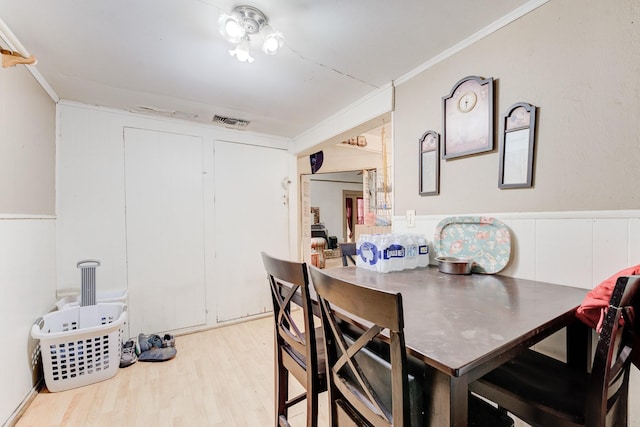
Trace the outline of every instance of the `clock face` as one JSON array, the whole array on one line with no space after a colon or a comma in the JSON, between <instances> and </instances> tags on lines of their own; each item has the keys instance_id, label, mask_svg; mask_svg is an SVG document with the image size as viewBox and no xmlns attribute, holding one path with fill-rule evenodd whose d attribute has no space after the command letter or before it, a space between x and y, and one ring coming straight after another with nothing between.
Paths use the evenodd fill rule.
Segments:
<instances>
[{"instance_id":1,"label":"clock face","mask_svg":"<svg viewBox=\"0 0 640 427\"><path fill-rule=\"evenodd\" d=\"M483 79L476 76L469 76L456 83L449 94L443 98L443 108L444 124L442 152L443 160L493 150L493 78Z\"/></svg>"},{"instance_id":2,"label":"clock face","mask_svg":"<svg viewBox=\"0 0 640 427\"><path fill-rule=\"evenodd\" d=\"M468 91L461 96L458 103L458 108L461 112L466 113L471 111L475 106L477 102L477 94L473 91Z\"/></svg>"}]
</instances>

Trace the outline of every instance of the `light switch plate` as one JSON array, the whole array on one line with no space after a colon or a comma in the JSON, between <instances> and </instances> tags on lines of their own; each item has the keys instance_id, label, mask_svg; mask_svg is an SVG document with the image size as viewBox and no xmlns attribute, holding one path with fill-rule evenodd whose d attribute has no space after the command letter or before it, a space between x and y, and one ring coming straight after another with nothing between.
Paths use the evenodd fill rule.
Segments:
<instances>
[{"instance_id":1,"label":"light switch plate","mask_svg":"<svg viewBox=\"0 0 640 427\"><path fill-rule=\"evenodd\" d=\"M415 221L416 211L414 210L407 210L406 213L407 228L414 228L415 226Z\"/></svg>"}]
</instances>

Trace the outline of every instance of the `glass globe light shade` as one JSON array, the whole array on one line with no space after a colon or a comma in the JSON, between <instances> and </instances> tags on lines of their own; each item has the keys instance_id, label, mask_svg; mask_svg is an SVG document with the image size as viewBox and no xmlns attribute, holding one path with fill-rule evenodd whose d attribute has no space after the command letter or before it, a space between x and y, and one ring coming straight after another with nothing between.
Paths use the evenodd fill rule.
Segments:
<instances>
[{"instance_id":1,"label":"glass globe light shade","mask_svg":"<svg viewBox=\"0 0 640 427\"><path fill-rule=\"evenodd\" d=\"M263 38L262 50L265 54L272 55L276 54L278 50L282 47L284 39L282 34L273 30L273 28L269 25L265 25L260 29L260 33Z\"/></svg>"},{"instance_id":2,"label":"glass globe light shade","mask_svg":"<svg viewBox=\"0 0 640 427\"><path fill-rule=\"evenodd\" d=\"M246 31L243 25L242 18L239 14L235 13L230 14L232 15L221 14L219 21L219 30L225 39L233 43L239 43L245 35Z\"/></svg>"},{"instance_id":3,"label":"glass globe light shade","mask_svg":"<svg viewBox=\"0 0 640 427\"><path fill-rule=\"evenodd\" d=\"M252 63L255 59L250 55L249 48L249 41L246 37L241 40L234 50L230 50L229 52L231 56L235 56L240 62L247 62Z\"/></svg>"}]
</instances>

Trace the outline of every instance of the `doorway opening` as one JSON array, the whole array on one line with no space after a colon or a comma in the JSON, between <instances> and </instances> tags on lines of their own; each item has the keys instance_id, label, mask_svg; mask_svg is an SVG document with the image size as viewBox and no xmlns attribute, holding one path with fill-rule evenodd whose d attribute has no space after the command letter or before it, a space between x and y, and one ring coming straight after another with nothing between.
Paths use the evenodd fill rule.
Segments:
<instances>
[{"instance_id":1,"label":"doorway opening","mask_svg":"<svg viewBox=\"0 0 640 427\"><path fill-rule=\"evenodd\" d=\"M321 257L320 251L328 257L335 255L339 256L339 249L333 249L332 241L338 243L355 242L360 234L369 234L391 228L392 173L391 165L388 161L392 153L392 144L386 135L391 135L390 114L385 114L369 122L367 127L360 127L330 139L299 154L297 159L300 185L300 248L303 260L313 264L311 254L317 254ZM333 205L327 210L322 187L327 185L326 180L343 181L342 174L350 174L356 179L345 179L358 183L357 188L340 188L331 198ZM314 171L309 165L314 163L311 155L323 151L324 164ZM320 249L317 236L325 232L327 236L325 249Z\"/></svg>"},{"instance_id":2,"label":"doorway opening","mask_svg":"<svg viewBox=\"0 0 640 427\"><path fill-rule=\"evenodd\" d=\"M357 191L343 190L343 231L343 242L355 242L355 226L364 224L364 214L365 208L364 204L363 191Z\"/></svg>"},{"instance_id":3,"label":"doorway opening","mask_svg":"<svg viewBox=\"0 0 640 427\"><path fill-rule=\"evenodd\" d=\"M363 185L362 171L344 171L346 172L320 173L309 176L310 192L310 204L312 237L325 237L325 249L336 249L337 244L350 241L354 234L355 226L358 222L358 204L360 204L360 221L364 221Z\"/></svg>"}]
</instances>

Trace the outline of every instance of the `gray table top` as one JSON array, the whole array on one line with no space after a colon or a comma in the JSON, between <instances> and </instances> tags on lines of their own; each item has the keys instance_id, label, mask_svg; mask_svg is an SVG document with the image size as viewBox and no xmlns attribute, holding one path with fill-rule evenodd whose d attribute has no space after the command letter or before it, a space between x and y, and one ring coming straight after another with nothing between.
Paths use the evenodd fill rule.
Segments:
<instances>
[{"instance_id":1,"label":"gray table top","mask_svg":"<svg viewBox=\"0 0 640 427\"><path fill-rule=\"evenodd\" d=\"M341 267L323 270L327 274L343 280L381 289L401 292L403 299L406 343L411 353L424 360L428 364L451 376L463 375L521 345L536 342L538 338L560 329L573 321L575 311L587 293L586 289L496 275L452 275L441 273L434 267L421 268L388 273L379 273L354 267Z\"/></svg>"}]
</instances>

